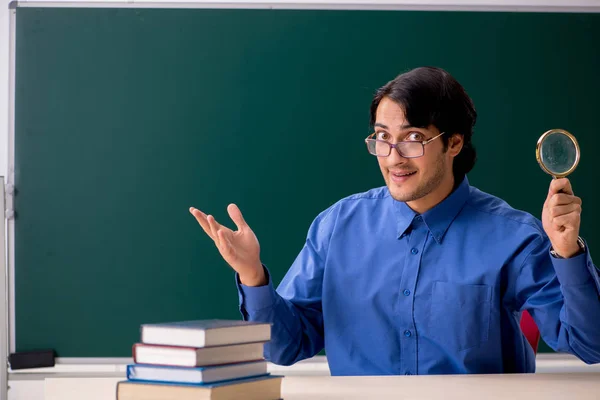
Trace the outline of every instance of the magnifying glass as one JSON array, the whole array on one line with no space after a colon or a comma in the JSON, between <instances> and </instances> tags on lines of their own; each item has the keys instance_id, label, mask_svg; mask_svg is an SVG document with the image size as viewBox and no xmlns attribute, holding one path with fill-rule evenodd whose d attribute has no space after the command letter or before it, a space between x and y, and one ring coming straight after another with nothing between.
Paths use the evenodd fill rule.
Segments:
<instances>
[{"instance_id":1,"label":"magnifying glass","mask_svg":"<svg viewBox=\"0 0 600 400\"><path fill-rule=\"evenodd\" d=\"M536 159L543 170L554 178L562 178L567 176L575 170L580 160L580 148L574 136L567 131L560 129L551 129L541 135L537 143L536 152Z\"/></svg>"}]
</instances>

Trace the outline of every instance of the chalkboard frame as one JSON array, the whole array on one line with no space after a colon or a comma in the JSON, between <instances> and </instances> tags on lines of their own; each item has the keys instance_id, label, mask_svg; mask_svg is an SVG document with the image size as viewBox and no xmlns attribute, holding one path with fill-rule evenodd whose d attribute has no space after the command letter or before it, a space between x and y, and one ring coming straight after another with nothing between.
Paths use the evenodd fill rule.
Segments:
<instances>
[{"instance_id":1,"label":"chalkboard frame","mask_svg":"<svg viewBox=\"0 0 600 400\"><path fill-rule=\"evenodd\" d=\"M8 326L8 351L13 352L16 348L15 321L15 247L15 222L12 214L13 206L14 159L15 155L15 65L16 17L17 8L29 7L124 8L219 8L262 9L297 9L320 10L414 10L447 11L480 11L551 12L573 12L600 13L600 5L585 2L575 3L565 0L560 4L542 5L538 2L521 2L521 5L499 4L494 1L464 2L458 1L451 5L442 5L434 1L423 1L418 4L410 1L398 2L378 1L367 3L338 2L334 1L315 3L299 1L241 2L222 3L218 1L209 2L197 1L162 1L158 2L118 1L99 2L87 1L70 1L62 2L38 0L39 1L13 1L9 3L10 14L9 37L9 115L8 138L8 170L6 199L7 247L7 263L6 267L7 285L4 291L9 304L4 316ZM113 363L117 360L128 360L111 358L78 358L79 362L90 363ZM63 359L67 363L71 362L67 359Z\"/></svg>"}]
</instances>

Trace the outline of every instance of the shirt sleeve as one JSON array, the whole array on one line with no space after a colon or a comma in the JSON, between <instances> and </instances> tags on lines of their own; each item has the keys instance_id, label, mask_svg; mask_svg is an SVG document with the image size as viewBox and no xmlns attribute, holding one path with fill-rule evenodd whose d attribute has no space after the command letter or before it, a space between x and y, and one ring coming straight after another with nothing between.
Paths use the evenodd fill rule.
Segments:
<instances>
[{"instance_id":1,"label":"shirt sleeve","mask_svg":"<svg viewBox=\"0 0 600 400\"><path fill-rule=\"evenodd\" d=\"M246 320L268 322L272 324L271 340L265 344L264 357L275 364L290 365L300 360L311 357L323 349L324 343L322 305L322 281L329 240L332 228L330 209L317 217L310 227L305 244L276 290L275 290L268 270L265 266L268 282L266 286L250 287L241 284L236 273L236 282L238 289L241 315Z\"/></svg>"},{"instance_id":2,"label":"shirt sleeve","mask_svg":"<svg viewBox=\"0 0 600 400\"><path fill-rule=\"evenodd\" d=\"M554 258L550 253L550 243L547 237L541 236L530 244L529 251L521 265L520 271L516 278L516 295L520 305L519 310L528 310L534 319L545 342L556 352L567 352L575 355L588 364L600 362L600 283L598 270L593 263L587 244L585 252L574 257L566 259Z\"/></svg>"}]
</instances>

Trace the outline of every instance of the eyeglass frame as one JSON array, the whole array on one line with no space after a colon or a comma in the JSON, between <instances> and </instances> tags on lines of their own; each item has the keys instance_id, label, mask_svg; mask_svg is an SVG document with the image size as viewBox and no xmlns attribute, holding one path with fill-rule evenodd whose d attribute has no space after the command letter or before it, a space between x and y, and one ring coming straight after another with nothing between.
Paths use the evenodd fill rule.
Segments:
<instances>
[{"instance_id":1,"label":"eyeglass frame","mask_svg":"<svg viewBox=\"0 0 600 400\"><path fill-rule=\"evenodd\" d=\"M381 142L385 143L389 145L389 152L387 156L382 156L374 154L369 151L369 154L379 157L388 157L391 155L392 149L396 149L399 155L404 158L418 158L424 156L425 145L442 136L446 132L442 132L434 137L423 141L399 141L398 143L394 144L385 140L375 139L370 138L377 134L377 131L368 136L365 140L366 145L368 150L369 141ZM408 143L406 142L413 143L419 143L422 147L422 151L420 155L416 156L406 156L401 153L398 145L402 143Z\"/></svg>"}]
</instances>

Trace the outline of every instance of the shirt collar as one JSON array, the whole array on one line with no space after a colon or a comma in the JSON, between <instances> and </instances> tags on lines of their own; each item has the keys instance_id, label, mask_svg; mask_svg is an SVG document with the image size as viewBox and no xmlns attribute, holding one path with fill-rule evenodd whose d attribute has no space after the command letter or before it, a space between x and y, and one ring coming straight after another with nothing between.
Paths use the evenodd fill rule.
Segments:
<instances>
[{"instance_id":1,"label":"shirt collar","mask_svg":"<svg viewBox=\"0 0 600 400\"><path fill-rule=\"evenodd\" d=\"M466 203L470 193L470 186L466 175L463 180L456 189L446 198L440 203L426 212L421 216L432 235L437 242L441 243L446 232L452 222ZM398 237L401 237L408 231L418 214L414 211L404 202L400 202L392 199L394 203L394 207L397 220L397 229Z\"/></svg>"}]
</instances>

